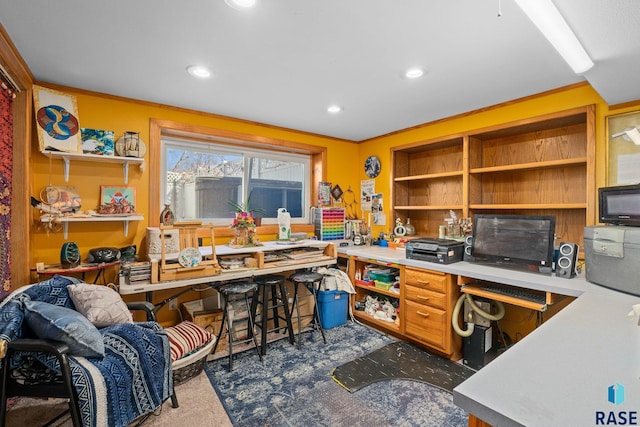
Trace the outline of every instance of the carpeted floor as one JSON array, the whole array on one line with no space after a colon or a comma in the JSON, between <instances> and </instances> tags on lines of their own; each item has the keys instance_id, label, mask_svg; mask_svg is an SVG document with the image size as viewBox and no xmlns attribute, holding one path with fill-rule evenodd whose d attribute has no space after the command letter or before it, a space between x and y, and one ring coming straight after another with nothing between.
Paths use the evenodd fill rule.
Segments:
<instances>
[{"instance_id":1,"label":"carpeted floor","mask_svg":"<svg viewBox=\"0 0 640 427\"><path fill-rule=\"evenodd\" d=\"M202 372L201 374L182 384L176 386L176 393L179 403L179 408L172 408L170 400L165 402L160 410L146 420L143 426L148 427L186 426L195 427L205 426L232 427L231 423L215 392L212 387L206 374ZM30 398L20 398L7 414L6 427L42 426L55 416L65 411L67 407L66 401L62 399L51 399L47 400ZM72 424L68 413L57 422L50 427L71 427Z\"/></svg>"},{"instance_id":2,"label":"carpeted floor","mask_svg":"<svg viewBox=\"0 0 640 427\"><path fill-rule=\"evenodd\" d=\"M437 387L415 381L393 380L378 382L351 393L332 380L331 373L335 369L396 341L374 330L359 324L350 323L327 331L328 344L323 344L319 332L303 332L303 347L300 352L285 339L271 343L263 363L259 363L256 351L246 351L235 356L234 371L228 374L226 357L206 363L205 371L191 380L176 387L180 408L172 408L169 400L143 426L157 427L181 425L197 427L204 426L314 426L333 426L368 427L381 425L390 426L467 426L467 414L453 404L451 394ZM40 426L65 409L66 403L59 399L45 400L22 398L10 409L6 426ZM68 416L52 426L69 427L71 423Z\"/></svg>"},{"instance_id":3,"label":"carpeted floor","mask_svg":"<svg viewBox=\"0 0 640 427\"><path fill-rule=\"evenodd\" d=\"M234 370L229 374L225 358L206 363L205 370L235 426L331 426L342 425L370 427L375 425L402 426L467 426L467 414L453 404L452 394L439 388L416 381L394 380L379 382L353 393L348 392L330 377L334 369L396 341L389 337L363 325L350 323L326 331L328 344L324 344L318 331L303 333L302 352L284 340L271 343L263 362L259 363L257 354L253 351L247 351L237 355L234 361Z\"/></svg>"}]
</instances>

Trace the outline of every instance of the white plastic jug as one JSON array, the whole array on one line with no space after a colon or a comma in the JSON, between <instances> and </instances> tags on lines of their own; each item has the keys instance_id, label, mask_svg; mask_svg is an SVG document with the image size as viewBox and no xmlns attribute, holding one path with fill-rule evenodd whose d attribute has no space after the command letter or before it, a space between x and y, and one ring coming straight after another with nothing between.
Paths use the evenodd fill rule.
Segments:
<instances>
[{"instance_id":1,"label":"white plastic jug","mask_svg":"<svg viewBox=\"0 0 640 427\"><path fill-rule=\"evenodd\" d=\"M277 212L279 216L277 216L279 228L278 239L281 240L290 240L291 234L291 225L290 227L291 220L290 213L284 208L278 208Z\"/></svg>"}]
</instances>

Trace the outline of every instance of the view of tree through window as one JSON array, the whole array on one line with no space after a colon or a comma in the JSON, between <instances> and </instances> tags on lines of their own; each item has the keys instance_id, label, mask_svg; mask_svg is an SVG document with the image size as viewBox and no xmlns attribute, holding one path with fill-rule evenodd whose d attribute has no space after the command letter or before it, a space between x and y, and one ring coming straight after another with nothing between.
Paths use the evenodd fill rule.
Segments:
<instances>
[{"instance_id":1,"label":"view of tree through window","mask_svg":"<svg viewBox=\"0 0 640 427\"><path fill-rule=\"evenodd\" d=\"M309 203L309 156L254 150L240 150L236 148L203 142L163 140L164 192L164 203L170 203L178 221L201 220L227 220L234 216L234 210L229 201L244 205L250 200L249 208L265 211L259 215L268 221L277 219L277 209L283 207L290 213L292 218L306 221Z\"/></svg>"}]
</instances>

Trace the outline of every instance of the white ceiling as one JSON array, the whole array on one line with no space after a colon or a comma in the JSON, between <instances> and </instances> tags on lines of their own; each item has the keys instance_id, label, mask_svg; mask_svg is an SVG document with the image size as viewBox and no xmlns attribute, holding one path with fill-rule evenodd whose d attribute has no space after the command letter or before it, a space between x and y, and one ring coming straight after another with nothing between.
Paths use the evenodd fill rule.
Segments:
<instances>
[{"instance_id":1,"label":"white ceiling","mask_svg":"<svg viewBox=\"0 0 640 427\"><path fill-rule=\"evenodd\" d=\"M227 7L223 0L20 0L0 0L0 21L28 65L36 80L239 118L348 140L359 141L428 122L587 80L609 105L640 100L640 2L636 0L553 0L596 64L584 76L576 75L512 0L261 0L253 10L241 12ZM187 65L203 64L213 69L214 77L202 82L186 74ZM406 67L423 66L428 73L416 81L402 77ZM335 102L345 109L338 115L328 114L326 108Z\"/></svg>"}]
</instances>

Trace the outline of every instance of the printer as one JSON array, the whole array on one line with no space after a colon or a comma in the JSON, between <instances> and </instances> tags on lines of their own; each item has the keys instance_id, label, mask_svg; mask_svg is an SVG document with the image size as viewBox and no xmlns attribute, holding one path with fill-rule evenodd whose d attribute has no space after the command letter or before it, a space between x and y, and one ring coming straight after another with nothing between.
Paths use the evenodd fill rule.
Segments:
<instances>
[{"instance_id":1,"label":"printer","mask_svg":"<svg viewBox=\"0 0 640 427\"><path fill-rule=\"evenodd\" d=\"M448 239L442 239L426 237L421 237L413 239L406 243L405 247L407 259L413 259L443 264L449 264L463 260L464 246L464 242Z\"/></svg>"}]
</instances>

